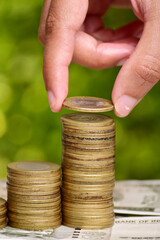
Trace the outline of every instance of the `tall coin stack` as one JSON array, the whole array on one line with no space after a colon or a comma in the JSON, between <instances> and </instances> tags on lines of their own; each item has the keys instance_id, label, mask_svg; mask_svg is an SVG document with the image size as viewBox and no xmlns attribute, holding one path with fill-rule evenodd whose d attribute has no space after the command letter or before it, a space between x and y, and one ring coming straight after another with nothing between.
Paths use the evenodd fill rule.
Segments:
<instances>
[{"instance_id":1,"label":"tall coin stack","mask_svg":"<svg viewBox=\"0 0 160 240\"><path fill-rule=\"evenodd\" d=\"M62 206L63 224L69 227L88 229L101 229L111 227L114 223L113 200L113 191L115 180L115 125L113 119L104 115L89 113L74 113L61 116L61 120L63 129L63 134L62 138L63 144L63 161L62 165L63 171L62 196ZM93 101L89 99L81 98L78 104L78 99L71 102L82 107L84 106L81 105L94 107ZM72 105L72 109L74 109Z\"/></svg>"},{"instance_id":2,"label":"tall coin stack","mask_svg":"<svg viewBox=\"0 0 160 240\"><path fill-rule=\"evenodd\" d=\"M0 199L0 229L5 228L7 225L7 205L5 200L1 198Z\"/></svg>"},{"instance_id":3,"label":"tall coin stack","mask_svg":"<svg viewBox=\"0 0 160 240\"><path fill-rule=\"evenodd\" d=\"M49 162L29 162L14 162L9 164L7 168L8 172L7 184L8 196L8 214L9 226L21 229L30 230L44 230L56 228L61 225L61 197L60 193L61 175L61 171L60 166Z\"/></svg>"}]
</instances>

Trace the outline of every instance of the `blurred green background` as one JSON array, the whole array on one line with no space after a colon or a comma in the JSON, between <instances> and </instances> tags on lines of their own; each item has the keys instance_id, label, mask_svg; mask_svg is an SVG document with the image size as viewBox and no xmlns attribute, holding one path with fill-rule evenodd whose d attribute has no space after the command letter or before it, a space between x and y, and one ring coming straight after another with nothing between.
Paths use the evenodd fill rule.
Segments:
<instances>
[{"instance_id":1,"label":"blurred green background","mask_svg":"<svg viewBox=\"0 0 160 240\"><path fill-rule=\"evenodd\" d=\"M61 144L61 132L60 115L69 111L64 110L59 113L52 113L49 108L47 96L43 82L42 71L43 48L39 42L37 37L37 33L41 14L42 1L31 1L25 0L21 1L17 0L11 1L1 0L0 3L0 178L6 177L6 167L8 163L14 161L33 160L52 161L60 164L62 147ZM160 84L157 84L136 108L128 118L120 119L111 114L115 118L117 134L116 141L116 179L151 179L160 178L160 96ZM69 96L75 96L79 95L94 96L110 99L113 85L120 67L104 70L92 70L73 64L71 64L70 71ZM131 10L124 10L110 9L105 18L106 25L115 28L133 20L135 17Z\"/></svg>"}]
</instances>

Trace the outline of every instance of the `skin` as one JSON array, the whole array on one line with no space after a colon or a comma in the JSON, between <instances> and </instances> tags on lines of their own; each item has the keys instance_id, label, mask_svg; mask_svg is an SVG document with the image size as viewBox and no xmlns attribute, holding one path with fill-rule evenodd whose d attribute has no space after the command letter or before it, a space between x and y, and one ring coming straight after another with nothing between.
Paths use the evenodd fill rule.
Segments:
<instances>
[{"instance_id":1,"label":"skin","mask_svg":"<svg viewBox=\"0 0 160 240\"><path fill-rule=\"evenodd\" d=\"M45 0L39 29L39 38L44 46L44 62L43 69L45 84L47 90L50 107L53 112L57 112L61 110L63 101L66 97L68 93L68 68L71 61L93 69L101 69L113 67L119 65L123 65L118 75L113 88L112 95L112 99L115 109L115 114L120 117L124 117L128 115L137 104L160 79L160 19L159 15L160 11L160 0L154 0L89 0ZM101 18L107 11L111 5L119 7L131 7L139 20L131 23L116 30L108 29L104 28L103 22Z\"/></svg>"}]
</instances>

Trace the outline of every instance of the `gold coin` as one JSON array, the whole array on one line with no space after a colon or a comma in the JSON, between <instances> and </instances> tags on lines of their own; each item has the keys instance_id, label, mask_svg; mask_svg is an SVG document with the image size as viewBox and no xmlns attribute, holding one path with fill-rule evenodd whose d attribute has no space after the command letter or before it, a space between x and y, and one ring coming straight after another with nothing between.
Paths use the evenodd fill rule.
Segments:
<instances>
[{"instance_id":1,"label":"gold coin","mask_svg":"<svg viewBox=\"0 0 160 240\"><path fill-rule=\"evenodd\" d=\"M64 213L66 214L70 214L76 217L80 216L84 217L82 216L102 216L104 215L105 217L109 215L109 214L113 214L114 213L113 210L114 210L113 207L114 206L104 209L98 209L98 211L94 209L93 209L89 211L88 209L84 209L82 210L81 208L81 210L69 208L63 207L63 215Z\"/></svg>"},{"instance_id":2,"label":"gold coin","mask_svg":"<svg viewBox=\"0 0 160 240\"><path fill-rule=\"evenodd\" d=\"M73 223L70 223L63 221L63 225L71 228L76 228L88 230L99 230L109 228L113 226L114 222L114 219L112 222L102 225L89 226L82 224L78 224L71 222Z\"/></svg>"},{"instance_id":3,"label":"gold coin","mask_svg":"<svg viewBox=\"0 0 160 240\"><path fill-rule=\"evenodd\" d=\"M22 207L28 209L44 209L53 208L57 208L61 206L61 201L53 202L46 202L46 200L42 200L44 201L39 203L21 202L13 201L9 202L9 206L17 208L15 207L19 206L17 207Z\"/></svg>"},{"instance_id":4,"label":"gold coin","mask_svg":"<svg viewBox=\"0 0 160 240\"><path fill-rule=\"evenodd\" d=\"M0 209L6 206L6 201L4 199L0 198Z\"/></svg>"},{"instance_id":5,"label":"gold coin","mask_svg":"<svg viewBox=\"0 0 160 240\"><path fill-rule=\"evenodd\" d=\"M54 204L59 203L61 201L61 197L60 195L53 198L47 198L47 196L43 195L45 196L39 196L42 197L43 198L38 198L40 197L36 195L35 194L35 199L34 196L30 196L28 195L27 194L28 198L26 196L20 195L19 195L21 197L18 197L18 196L17 194L15 198L15 196L10 196L9 194L8 199L8 204L16 202L30 204L30 203L33 204L37 204L44 203L49 204L49 203L53 205ZM53 195L48 195L51 196Z\"/></svg>"},{"instance_id":6,"label":"gold coin","mask_svg":"<svg viewBox=\"0 0 160 240\"><path fill-rule=\"evenodd\" d=\"M3 206L5 207L0 207L0 213L5 212L7 209L7 205Z\"/></svg>"},{"instance_id":7,"label":"gold coin","mask_svg":"<svg viewBox=\"0 0 160 240\"><path fill-rule=\"evenodd\" d=\"M71 208L63 207L63 213L65 212L67 214L74 214L76 217L76 215L79 216L77 215L87 216L102 215L100 216L105 215L105 218L108 214L112 214L111 213L113 214L113 206L112 207L97 209L86 209L88 208L83 209L79 209Z\"/></svg>"},{"instance_id":8,"label":"gold coin","mask_svg":"<svg viewBox=\"0 0 160 240\"><path fill-rule=\"evenodd\" d=\"M48 186L46 185L51 185L55 184L55 183L60 181L62 179L58 176L59 177L48 179L50 180L46 179L34 178L33 179L27 178L27 180L26 182L26 178L16 178L12 176L8 176L7 179L8 183L12 184L23 185L27 186L32 184L33 185L43 185Z\"/></svg>"},{"instance_id":9,"label":"gold coin","mask_svg":"<svg viewBox=\"0 0 160 240\"><path fill-rule=\"evenodd\" d=\"M0 219L0 224L7 220L7 216L5 215L3 216L1 216Z\"/></svg>"},{"instance_id":10,"label":"gold coin","mask_svg":"<svg viewBox=\"0 0 160 240\"><path fill-rule=\"evenodd\" d=\"M12 194L12 195L16 192L17 195L26 196L31 196L29 195L34 196L43 196L52 195L59 192L59 189L58 188L53 190L44 191L40 191L36 190L30 191L20 190L19 188L19 191L15 191L18 189L14 188L8 187L8 194Z\"/></svg>"},{"instance_id":11,"label":"gold coin","mask_svg":"<svg viewBox=\"0 0 160 240\"><path fill-rule=\"evenodd\" d=\"M7 185L7 187L15 189L18 188L18 192L19 190L21 191L25 190L26 191L48 191L53 190L58 187L60 187L61 183L61 181L58 181L52 184L46 184L48 185L44 184L46 185L42 184L41 185L39 184L24 185L20 184L22 185L16 185L18 184L8 182Z\"/></svg>"},{"instance_id":12,"label":"gold coin","mask_svg":"<svg viewBox=\"0 0 160 240\"><path fill-rule=\"evenodd\" d=\"M97 134L93 133L89 134L88 132L84 132L84 133L80 131L79 132L75 131L69 131L69 129L63 129L63 138L67 140L67 139L71 139L72 141L72 139L77 142L85 141L89 141L98 140L96 141L101 142L105 140L109 140L111 137L115 136L115 129L111 129L113 130L106 134ZM84 128L83 129L84 131Z\"/></svg>"},{"instance_id":13,"label":"gold coin","mask_svg":"<svg viewBox=\"0 0 160 240\"><path fill-rule=\"evenodd\" d=\"M73 113L69 114L66 114L61 116L61 120L62 122L70 124L72 126L76 126L78 127L79 125L84 126L95 126L93 127L100 126L107 126L113 124L113 119L105 115L100 114L84 113Z\"/></svg>"},{"instance_id":14,"label":"gold coin","mask_svg":"<svg viewBox=\"0 0 160 240\"><path fill-rule=\"evenodd\" d=\"M0 229L2 229L6 227L7 225L7 221L3 221L5 222L1 222L0 225Z\"/></svg>"},{"instance_id":15,"label":"gold coin","mask_svg":"<svg viewBox=\"0 0 160 240\"><path fill-rule=\"evenodd\" d=\"M8 172L16 174L22 174L28 176L28 175L41 176L46 176L53 175L53 173L55 173L60 170L60 166L56 164L49 162L32 161L26 161L22 162L13 162L9 164L8 164L7 168Z\"/></svg>"},{"instance_id":16,"label":"gold coin","mask_svg":"<svg viewBox=\"0 0 160 240\"><path fill-rule=\"evenodd\" d=\"M1 219L1 218L6 217L7 211L7 210L3 212L0 212L0 221Z\"/></svg>"},{"instance_id":17,"label":"gold coin","mask_svg":"<svg viewBox=\"0 0 160 240\"><path fill-rule=\"evenodd\" d=\"M8 176L9 178L13 178L13 180L18 181L26 181L26 177L27 179L28 184L29 182L38 181L38 178L40 182L48 183L57 181L57 178L58 180L61 176L61 172L60 170L55 173L48 174L50 175L46 177L45 178L45 174L43 175L38 175L40 176L33 174L35 175L28 175L21 173L8 172Z\"/></svg>"},{"instance_id":18,"label":"gold coin","mask_svg":"<svg viewBox=\"0 0 160 240\"><path fill-rule=\"evenodd\" d=\"M65 182L78 185L87 185L85 186L92 185L102 185L100 184L104 185L109 184L114 181L114 177L106 179L106 182L105 179L95 179L95 182L92 177L92 179L80 179L66 176L66 178L64 175L63 179L63 182Z\"/></svg>"},{"instance_id":19,"label":"gold coin","mask_svg":"<svg viewBox=\"0 0 160 240\"><path fill-rule=\"evenodd\" d=\"M94 209L97 208L105 208L113 205L113 197L111 197L107 199L102 201L101 203L100 201L95 199L95 201L93 202L88 202L84 200L79 200L77 203L75 200L71 199L70 200L64 199L62 203L62 205L67 207L84 208L90 208L90 207Z\"/></svg>"},{"instance_id":20,"label":"gold coin","mask_svg":"<svg viewBox=\"0 0 160 240\"><path fill-rule=\"evenodd\" d=\"M94 158L100 156L98 157L103 157L103 156L107 158L108 157L110 157L114 155L115 153L115 149L114 147L106 148L101 148L101 151L99 148L89 149L91 148L85 149L84 148L82 152L82 149L77 148L69 146L63 146L63 152L66 154L78 155L79 156L91 159L92 157Z\"/></svg>"},{"instance_id":21,"label":"gold coin","mask_svg":"<svg viewBox=\"0 0 160 240\"><path fill-rule=\"evenodd\" d=\"M0 211L0 219L3 215L4 217L7 213L7 209L6 209L2 211Z\"/></svg>"},{"instance_id":22,"label":"gold coin","mask_svg":"<svg viewBox=\"0 0 160 240\"><path fill-rule=\"evenodd\" d=\"M64 122L63 121L62 130L63 134L71 135L76 136L107 136L109 134L115 134L115 124L113 120L110 120L109 125L96 126L92 125L90 126L76 125L72 125L68 123Z\"/></svg>"},{"instance_id":23,"label":"gold coin","mask_svg":"<svg viewBox=\"0 0 160 240\"><path fill-rule=\"evenodd\" d=\"M105 167L104 171L102 168L102 172L106 172L107 171L106 169L107 167L108 171L111 171L115 168L113 168L115 163L115 159L114 157L103 159L105 158L99 159L95 159L91 160L91 159L86 160L82 158L78 160L79 159L73 159L65 156L63 159L62 165L63 169L65 168L70 169L70 166L68 168L67 165L75 165L74 164L76 165L72 167L72 171L73 170L75 166L75 170L73 171L78 171L76 166L82 166L80 165L87 167L85 168L89 167L89 168L93 165L94 165L95 169L97 165L97 168L101 168ZM86 172L90 172L88 171L83 171ZM65 166L66 164L66 167L63 166Z\"/></svg>"},{"instance_id":24,"label":"gold coin","mask_svg":"<svg viewBox=\"0 0 160 240\"><path fill-rule=\"evenodd\" d=\"M59 205L58 208L54 208L42 209L36 209L38 210L31 208L33 209L30 209L22 207L15 207L9 206L9 211L12 212L20 214L25 214L26 216L29 215L35 215L37 216L45 214L43 215L48 216L53 216L61 213L61 208Z\"/></svg>"},{"instance_id":25,"label":"gold coin","mask_svg":"<svg viewBox=\"0 0 160 240\"><path fill-rule=\"evenodd\" d=\"M86 213L83 214L71 212L63 211L63 218L76 219L75 222L78 221L83 221L87 220L91 221L95 221L99 220L103 222L104 220L104 222L107 221L111 221L108 219L112 219L114 217L114 213L115 212L111 211L106 214L95 213L94 215L92 214L87 213L85 214Z\"/></svg>"},{"instance_id":26,"label":"gold coin","mask_svg":"<svg viewBox=\"0 0 160 240\"><path fill-rule=\"evenodd\" d=\"M79 177L79 180L74 178L68 177L64 178L63 179L63 184L64 182L63 186L64 188L64 185L70 188L71 187L73 186L73 189L76 185L77 186L81 189L81 188L84 189L85 187L86 185L86 187L92 189L92 188L94 189L98 189L96 188L101 189L99 188L104 189L102 188L112 189L114 186L114 177L110 178L109 177L107 182L107 180L102 182L102 180L100 181L88 181L84 179L80 179ZM71 185L72 184L74 185Z\"/></svg>"},{"instance_id":27,"label":"gold coin","mask_svg":"<svg viewBox=\"0 0 160 240\"><path fill-rule=\"evenodd\" d=\"M91 217L82 219L83 218L76 218L65 216L63 214L63 221L73 223L77 224L75 223L77 223L90 226L95 225L99 225L103 224L101 225L106 224L112 222L114 218L114 214L113 214L107 218L101 218L97 217L99 218L94 217L96 218Z\"/></svg>"},{"instance_id":28,"label":"gold coin","mask_svg":"<svg viewBox=\"0 0 160 240\"><path fill-rule=\"evenodd\" d=\"M37 206L35 205L40 206L44 206L44 207L48 205L49 206L56 206L61 203L61 196L57 197L53 199L42 198L41 200L40 198L38 199L30 198L26 199L28 198L23 199L23 195L22 198L16 198L16 199L9 197L8 200L8 208L11 205L20 206L18 205L23 206L30 207L30 205Z\"/></svg>"},{"instance_id":29,"label":"gold coin","mask_svg":"<svg viewBox=\"0 0 160 240\"><path fill-rule=\"evenodd\" d=\"M15 221L15 222L19 221L23 221L25 223L36 223L36 222L40 223L45 222L43 223L48 223L56 221L59 221L61 218L60 214L58 214L54 216L37 216L31 215L19 214L8 212L8 217L9 221Z\"/></svg>"},{"instance_id":30,"label":"gold coin","mask_svg":"<svg viewBox=\"0 0 160 240\"><path fill-rule=\"evenodd\" d=\"M69 178L69 177L78 178L80 180L79 178L84 179L89 179L89 178L95 181L97 179L106 179L106 180L114 177L115 175L115 170L111 171L106 171L99 173L98 171L97 173L93 172L92 173L88 172L87 173L85 172L81 172L74 170L72 170L65 168L63 170L63 177L65 176Z\"/></svg>"},{"instance_id":31,"label":"gold coin","mask_svg":"<svg viewBox=\"0 0 160 240\"><path fill-rule=\"evenodd\" d=\"M88 184L77 184L66 182L63 181L63 188L76 191L78 192L81 191L87 191L85 190L90 191L100 191L105 190L103 191L112 190L113 188L115 183L114 182L113 180L111 183L107 184L102 184L96 185L90 184L86 185Z\"/></svg>"},{"instance_id":32,"label":"gold coin","mask_svg":"<svg viewBox=\"0 0 160 240\"><path fill-rule=\"evenodd\" d=\"M60 220L58 221L46 224L42 223L32 223L28 224L24 223L16 222L9 221L9 226L15 228L26 230L40 231L41 230L49 230L57 228L61 225L62 220Z\"/></svg>"},{"instance_id":33,"label":"gold coin","mask_svg":"<svg viewBox=\"0 0 160 240\"><path fill-rule=\"evenodd\" d=\"M107 112L113 110L113 105L111 101L102 98L92 97L86 97L82 96L84 97L74 97L66 98L63 103L63 107L67 108L71 110L86 112Z\"/></svg>"},{"instance_id":34,"label":"gold coin","mask_svg":"<svg viewBox=\"0 0 160 240\"><path fill-rule=\"evenodd\" d=\"M100 145L96 144L90 142L89 144L81 143L83 144L78 143L78 144L74 142L69 142L62 140L63 146L65 146L66 149L68 146L78 150L78 149L83 150L89 151L90 150L94 151L95 149L97 152L97 148L100 152L102 148L103 149L107 149L112 147L113 148L115 147L115 143L114 138L112 141L106 142L105 142L101 144Z\"/></svg>"},{"instance_id":35,"label":"gold coin","mask_svg":"<svg viewBox=\"0 0 160 240\"><path fill-rule=\"evenodd\" d=\"M68 169L75 171L80 171L84 173L91 172L97 173L104 172L110 172L114 171L115 160L113 159L111 159L107 161L103 159L97 160L89 160L83 161L85 160L80 160L78 161L77 159L75 160L67 158L68 159L64 158L62 164L62 168L65 169L65 168Z\"/></svg>"},{"instance_id":36,"label":"gold coin","mask_svg":"<svg viewBox=\"0 0 160 240\"><path fill-rule=\"evenodd\" d=\"M64 200L69 201L71 200L78 203L78 202L82 201L86 201L87 204L87 202L89 203L93 202L94 204L95 200L101 202L102 202L108 199L109 198L111 198L113 194L112 193L108 194L107 194L103 192L104 193L95 194L94 192L87 194L87 192L85 193L74 194L70 194L70 195L63 192L63 200L66 199Z\"/></svg>"}]
</instances>

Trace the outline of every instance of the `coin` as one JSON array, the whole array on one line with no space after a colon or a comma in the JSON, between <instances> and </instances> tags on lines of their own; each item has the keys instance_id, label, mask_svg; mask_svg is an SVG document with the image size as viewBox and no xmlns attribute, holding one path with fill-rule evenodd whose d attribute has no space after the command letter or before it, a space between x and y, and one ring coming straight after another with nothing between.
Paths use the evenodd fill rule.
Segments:
<instances>
[{"instance_id":1,"label":"coin","mask_svg":"<svg viewBox=\"0 0 160 240\"><path fill-rule=\"evenodd\" d=\"M3 221L5 222L1 222L0 225L0 229L2 229L6 227L7 225L7 221Z\"/></svg>"},{"instance_id":2,"label":"coin","mask_svg":"<svg viewBox=\"0 0 160 240\"><path fill-rule=\"evenodd\" d=\"M6 201L4 199L0 198L0 209L4 207L6 207Z\"/></svg>"},{"instance_id":3,"label":"coin","mask_svg":"<svg viewBox=\"0 0 160 240\"><path fill-rule=\"evenodd\" d=\"M29 161L26 161L22 162L13 162L7 165L8 172L14 172L14 174L18 174L39 176L43 177L45 173L48 176L60 170L60 166L59 165L48 162L40 162L36 161L31 162Z\"/></svg>"},{"instance_id":4,"label":"coin","mask_svg":"<svg viewBox=\"0 0 160 240\"><path fill-rule=\"evenodd\" d=\"M80 127L84 129L84 127L93 127L95 128L108 126L113 124L113 120L112 118L105 115L100 114L86 113L73 113L69 114L66 114L61 116L61 119L62 123L65 122L65 124L70 124L68 125L74 127L79 128L81 128ZM64 123L63 126L65 126Z\"/></svg>"},{"instance_id":5,"label":"coin","mask_svg":"<svg viewBox=\"0 0 160 240\"><path fill-rule=\"evenodd\" d=\"M32 202L20 202L20 199L19 201L15 201L15 203L13 200L8 202L9 206L15 207L20 206L18 207L23 207L23 209L49 209L53 207L56 208L60 206L61 206L61 201L53 202L46 202L46 200L44 200L40 202L37 203L36 201Z\"/></svg>"},{"instance_id":6,"label":"coin","mask_svg":"<svg viewBox=\"0 0 160 240\"><path fill-rule=\"evenodd\" d=\"M9 221L9 226L15 228L29 230L37 231L42 230L52 230L50 229L54 230L52 229L57 228L61 225L61 220L58 221L50 223L29 223L31 224L22 222Z\"/></svg>"},{"instance_id":7,"label":"coin","mask_svg":"<svg viewBox=\"0 0 160 240\"><path fill-rule=\"evenodd\" d=\"M111 101L105 99L94 97L69 97L71 98L66 98L63 103L63 107L67 108L71 110L86 112L107 112L113 110L113 105Z\"/></svg>"},{"instance_id":8,"label":"coin","mask_svg":"<svg viewBox=\"0 0 160 240\"><path fill-rule=\"evenodd\" d=\"M7 205L5 200L1 198L0 199L0 229L5 228L7 224Z\"/></svg>"},{"instance_id":9,"label":"coin","mask_svg":"<svg viewBox=\"0 0 160 240\"><path fill-rule=\"evenodd\" d=\"M92 223L92 226L88 226L87 224L87 220L86 223L82 224L83 223L73 223L73 220L71 223L67 221L65 221L67 222L63 221L63 225L64 225L71 228L85 229L88 230L99 230L112 227L114 223L114 219L108 223L104 224L96 225L98 224L94 225Z\"/></svg>"}]
</instances>

